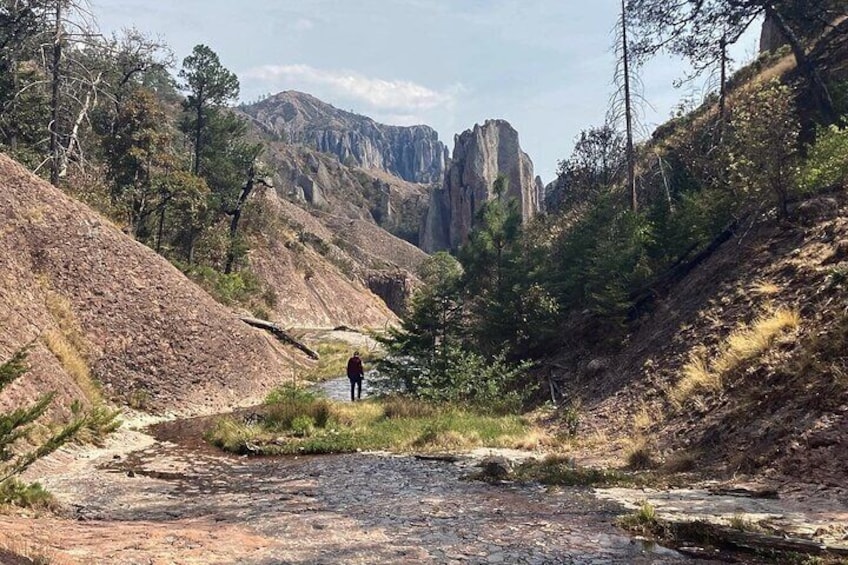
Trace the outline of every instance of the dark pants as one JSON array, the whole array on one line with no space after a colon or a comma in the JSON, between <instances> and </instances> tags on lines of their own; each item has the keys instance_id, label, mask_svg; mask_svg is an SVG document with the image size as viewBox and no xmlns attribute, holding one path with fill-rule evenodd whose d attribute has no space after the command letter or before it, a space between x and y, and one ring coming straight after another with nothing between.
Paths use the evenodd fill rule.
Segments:
<instances>
[{"instance_id":1,"label":"dark pants","mask_svg":"<svg viewBox=\"0 0 848 565\"><path fill-rule=\"evenodd\" d=\"M362 377L349 377L350 382L351 386L351 401L355 401L355 392L356 394L356 399L361 399L361 394L362 384L363 380Z\"/></svg>"}]
</instances>

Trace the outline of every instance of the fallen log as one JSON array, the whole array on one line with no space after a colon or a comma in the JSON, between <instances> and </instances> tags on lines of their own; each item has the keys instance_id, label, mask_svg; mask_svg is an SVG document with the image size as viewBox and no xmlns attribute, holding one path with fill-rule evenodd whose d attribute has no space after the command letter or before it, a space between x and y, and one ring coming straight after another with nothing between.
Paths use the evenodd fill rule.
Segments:
<instances>
[{"instance_id":1,"label":"fallen log","mask_svg":"<svg viewBox=\"0 0 848 565\"><path fill-rule=\"evenodd\" d=\"M315 360L319 360L319 354L301 342L297 340L280 327L272 322L255 318L245 317L241 317L240 320L249 325L269 332L280 341L293 346L303 352L311 358Z\"/></svg>"},{"instance_id":2,"label":"fallen log","mask_svg":"<svg viewBox=\"0 0 848 565\"><path fill-rule=\"evenodd\" d=\"M668 526L673 539L680 541L687 541L706 542L712 545L720 545L729 546L748 551L771 551L812 555L833 555L843 557L848 555L848 548L830 545L820 541L783 535L741 530L730 527L723 526L698 521L672 524Z\"/></svg>"}]
</instances>

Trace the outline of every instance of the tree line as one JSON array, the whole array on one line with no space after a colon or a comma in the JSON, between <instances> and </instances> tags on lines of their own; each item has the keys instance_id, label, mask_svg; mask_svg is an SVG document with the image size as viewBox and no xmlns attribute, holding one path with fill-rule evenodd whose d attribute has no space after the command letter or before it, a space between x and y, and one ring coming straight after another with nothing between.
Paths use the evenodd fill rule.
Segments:
<instances>
[{"instance_id":1,"label":"tree line","mask_svg":"<svg viewBox=\"0 0 848 565\"><path fill-rule=\"evenodd\" d=\"M93 15L78 0L1 0L0 5L0 149L56 185L66 189L116 220L128 234L151 247L191 274L244 286L248 282L235 275L247 249L239 224L251 191L264 180L257 166L263 145L248 140L246 122L227 108L239 97L239 79L222 64L217 54L205 44L196 46L172 77L176 57L162 41L130 28L107 37L97 33ZM217 275L234 275L223 280Z\"/></svg>"},{"instance_id":2,"label":"tree line","mask_svg":"<svg viewBox=\"0 0 848 565\"><path fill-rule=\"evenodd\" d=\"M494 198L480 208L467 244L454 257L439 253L426 262L420 274L425 284L413 298L408 318L386 341L389 354L383 365L387 387L415 394L493 405L521 389L523 367L565 347L605 350L621 348L629 328L673 282L735 232L762 221L785 221L791 217L791 201L844 185L848 179L848 79L837 63L848 58L845 2L796 0L625 0L620 9L616 104L606 124L582 131L570 156L559 163L558 176L546 194L547 213L523 225L514 202L505 199L504 178L495 182ZM633 109L640 65L649 57L664 51L690 59L694 75L713 72L720 80L701 105L674 118L641 143L633 143ZM739 41L745 31L764 16L777 25L788 45L731 74L728 47ZM787 56L796 64L783 74L766 71Z\"/></svg>"}]
</instances>

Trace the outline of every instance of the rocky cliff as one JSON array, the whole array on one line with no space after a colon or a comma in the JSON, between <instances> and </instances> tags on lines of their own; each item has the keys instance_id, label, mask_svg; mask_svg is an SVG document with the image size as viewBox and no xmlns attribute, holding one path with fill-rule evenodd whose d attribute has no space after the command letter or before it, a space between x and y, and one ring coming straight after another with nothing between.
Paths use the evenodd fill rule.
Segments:
<instances>
[{"instance_id":1,"label":"rocky cliff","mask_svg":"<svg viewBox=\"0 0 848 565\"><path fill-rule=\"evenodd\" d=\"M408 182L383 171L345 166L332 156L305 147L276 142L260 136L267 148L263 155L263 160L280 197L318 214L326 214L371 222L398 237L417 245L419 227L427 206L428 190L425 185Z\"/></svg>"},{"instance_id":2,"label":"rocky cliff","mask_svg":"<svg viewBox=\"0 0 848 565\"><path fill-rule=\"evenodd\" d=\"M787 43L787 40L775 22L772 18L766 18L761 29L759 48L760 53L763 53L776 50Z\"/></svg>"},{"instance_id":3,"label":"rocky cliff","mask_svg":"<svg viewBox=\"0 0 848 565\"><path fill-rule=\"evenodd\" d=\"M304 145L322 152L336 155L339 161L345 164L383 170L410 182L423 183L441 182L445 168L447 151L432 128L422 125L405 127L380 124L367 117L340 110L310 95L294 91L285 91L255 104L243 106L240 109L268 132L278 136L283 143Z\"/></svg>"},{"instance_id":4,"label":"rocky cliff","mask_svg":"<svg viewBox=\"0 0 848 565\"><path fill-rule=\"evenodd\" d=\"M419 240L421 248L428 252L450 249L455 250L465 243L476 213L482 204L493 196L493 184L500 174L509 180L507 196L517 199L523 219L527 220L542 210L544 189L540 178L534 177L533 165L528 155L521 150L517 131L505 120L488 120L482 126L478 125L456 137L454 151L442 187L432 191L427 215L423 223Z\"/></svg>"}]
</instances>

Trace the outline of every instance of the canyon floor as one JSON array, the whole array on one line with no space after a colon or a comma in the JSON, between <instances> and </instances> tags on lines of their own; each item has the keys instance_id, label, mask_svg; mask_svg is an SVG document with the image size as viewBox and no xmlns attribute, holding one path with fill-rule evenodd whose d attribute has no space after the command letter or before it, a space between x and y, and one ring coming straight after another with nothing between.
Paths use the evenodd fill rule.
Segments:
<instances>
[{"instance_id":1,"label":"canyon floor","mask_svg":"<svg viewBox=\"0 0 848 565\"><path fill-rule=\"evenodd\" d=\"M697 559L633 536L616 526L615 519L639 505L640 500L651 500L659 512L685 514L677 519L771 518L787 528L830 529L833 538L841 538L848 516L843 505L826 493L809 499L758 500L700 490L658 491L627 489L546 488L540 485L505 482L493 484L467 479L481 459L493 453L519 459L539 454L480 450L449 460L428 460L385 453L298 457L240 457L226 454L207 445L202 436L211 418L153 420L133 417L100 448L70 446L37 463L24 478L42 482L57 498L63 510L57 513L23 511L0 514L0 563L13 554L31 558L8 561L20 565L32 563L150 565L179 564L275 564L370 563L651 564L740 562L739 555L703 553L712 559ZM346 399L346 378L322 385L329 398ZM743 555L741 562L764 562Z\"/></svg>"},{"instance_id":2,"label":"canyon floor","mask_svg":"<svg viewBox=\"0 0 848 565\"><path fill-rule=\"evenodd\" d=\"M240 563L257 565L315 563L668 563L693 562L677 552L634 539L613 524L622 509L618 504L601 500L585 489L549 491L540 486L511 484L493 485L464 479L473 469L473 458L456 463L377 453L314 457L248 458L226 455L206 446L200 436L204 419L169 421L147 428L129 425L110 439L105 448L66 448L30 469L58 499L64 509L61 514L0 514L0 546L20 555L43 558L54 564L161 564Z\"/></svg>"}]
</instances>

